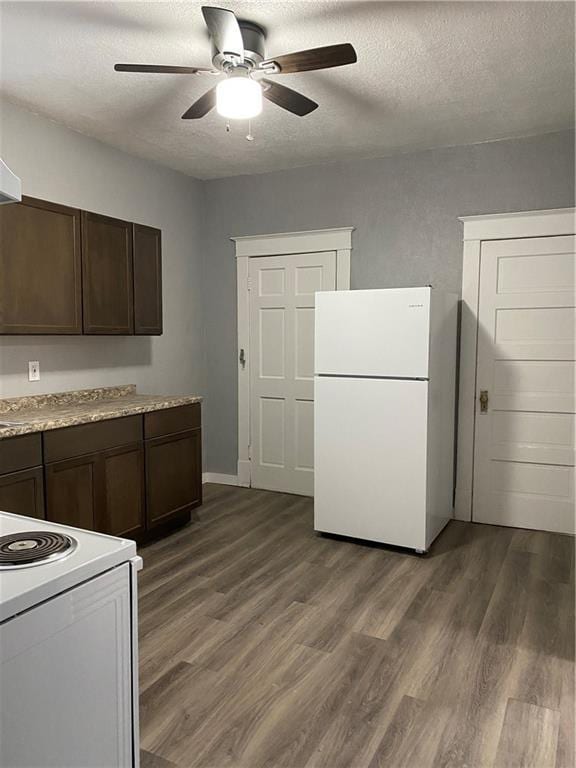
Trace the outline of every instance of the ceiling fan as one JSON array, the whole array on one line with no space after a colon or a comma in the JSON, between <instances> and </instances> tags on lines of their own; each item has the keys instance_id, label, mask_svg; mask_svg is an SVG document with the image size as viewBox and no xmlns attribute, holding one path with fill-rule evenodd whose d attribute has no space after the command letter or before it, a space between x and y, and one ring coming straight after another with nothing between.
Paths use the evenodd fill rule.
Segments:
<instances>
[{"instance_id":1,"label":"ceiling fan","mask_svg":"<svg viewBox=\"0 0 576 768\"><path fill-rule=\"evenodd\" d=\"M202 13L210 35L212 46L212 68L139 64L116 64L114 69L119 72L226 75L226 79L221 81L202 96L182 115L182 119L195 119L202 118L215 107L222 116L231 119L249 119L259 114L262 108L262 97L295 115L304 116L315 110L319 105L304 95L277 82L270 80L265 76L317 70L351 64L357 61L356 53L352 45L348 43L315 48L269 58L265 56L265 30L258 24L237 18L232 11L210 6L202 6Z\"/></svg>"}]
</instances>

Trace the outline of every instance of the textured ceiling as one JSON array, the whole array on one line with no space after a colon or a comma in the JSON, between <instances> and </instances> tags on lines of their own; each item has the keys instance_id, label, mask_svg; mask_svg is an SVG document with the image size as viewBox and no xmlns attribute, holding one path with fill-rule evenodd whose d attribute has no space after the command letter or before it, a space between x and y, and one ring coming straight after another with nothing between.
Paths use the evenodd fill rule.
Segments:
<instances>
[{"instance_id":1,"label":"textured ceiling","mask_svg":"<svg viewBox=\"0 0 576 768\"><path fill-rule=\"evenodd\" d=\"M558 130L574 125L574 3L562 2L333 2L297 0L217 3L266 27L268 55L348 41L356 47L359 63L339 69L279 76L278 80L318 101L321 108L301 119L267 102L252 126L256 141L245 141L246 124L233 124L230 134L215 111L200 121L181 121L180 116L215 80L209 76L115 74L112 67L117 61L209 66L209 43L197 0L185 2L4 2L0 3L1 91L7 98L77 130L125 150L203 179L352 158L378 156L411 149L460 144Z\"/></svg>"}]
</instances>

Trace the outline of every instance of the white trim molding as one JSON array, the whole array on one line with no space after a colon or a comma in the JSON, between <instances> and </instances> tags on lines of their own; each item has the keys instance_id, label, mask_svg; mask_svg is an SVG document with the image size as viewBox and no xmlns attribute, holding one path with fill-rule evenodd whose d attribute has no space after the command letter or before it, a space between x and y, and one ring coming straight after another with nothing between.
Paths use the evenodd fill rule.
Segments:
<instances>
[{"instance_id":1,"label":"white trim molding","mask_svg":"<svg viewBox=\"0 0 576 768\"><path fill-rule=\"evenodd\" d=\"M239 484L237 475L226 474L206 472L202 476L202 484L211 483L234 486L238 486Z\"/></svg>"},{"instance_id":2,"label":"white trim molding","mask_svg":"<svg viewBox=\"0 0 576 768\"><path fill-rule=\"evenodd\" d=\"M576 234L576 208L546 210L460 217L464 227L460 361L460 373L458 419L458 442L455 510L455 519L472 521L474 461L474 433L475 429L478 315L482 241L527 238Z\"/></svg>"},{"instance_id":3,"label":"white trim molding","mask_svg":"<svg viewBox=\"0 0 576 768\"><path fill-rule=\"evenodd\" d=\"M352 246L351 242L353 227L340 228L248 236L233 237L230 239L236 243L236 258L294 254L299 253L309 253L325 251L351 250Z\"/></svg>"},{"instance_id":4,"label":"white trim molding","mask_svg":"<svg viewBox=\"0 0 576 768\"><path fill-rule=\"evenodd\" d=\"M573 234L576 227L576 208L565 208L534 211L459 217L464 225L464 241L473 241L565 235Z\"/></svg>"},{"instance_id":5,"label":"white trim molding","mask_svg":"<svg viewBox=\"0 0 576 768\"><path fill-rule=\"evenodd\" d=\"M251 483L250 462L250 354L248 268L250 258L269 256L291 255L332 251L336 253L336 290L350 290L350 275L353 226L327 229L247 236L229 238L235 243L235 252L237 267L238 370L238 466L237 485L249 488ZM240 360L240 350L244 350L244 365Z\"/></svg>"}]
</instances>

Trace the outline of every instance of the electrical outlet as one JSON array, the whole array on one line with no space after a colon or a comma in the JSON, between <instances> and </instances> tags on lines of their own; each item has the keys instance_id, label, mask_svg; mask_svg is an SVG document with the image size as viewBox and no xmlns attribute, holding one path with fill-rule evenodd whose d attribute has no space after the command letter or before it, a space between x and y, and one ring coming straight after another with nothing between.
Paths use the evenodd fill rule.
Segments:
<instances>
[{"instance_id":1,"label":"electrical outlet","mask_svg":"<svg viewBox=\"0 0 576 768\"><path fill-rule=\"evenodd\" d=\"M28 377L30 382L35 381L40 381L40 366L39 361L29 361L28 366Z\"/></svg>"}]
</instances>

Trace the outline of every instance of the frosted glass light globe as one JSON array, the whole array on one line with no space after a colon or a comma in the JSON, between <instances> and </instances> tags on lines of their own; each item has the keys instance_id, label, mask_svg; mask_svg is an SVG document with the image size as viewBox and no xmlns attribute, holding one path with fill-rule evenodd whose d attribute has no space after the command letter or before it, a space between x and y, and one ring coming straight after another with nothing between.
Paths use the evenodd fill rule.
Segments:
<instances>
[{"instance_id":1,"label":"frosted glass light globe","mask_svg":"<svg viewBox=\"0 0 576 768\"><path fill-rule=\"evenodd\" d=\"M249 119L258 115L262 110L262 88L257 82L247 77L236 76L228 78L219 83L216 89L216 108L218 113L224 117L231 119Z\"/></svg>"}]
</instances>

